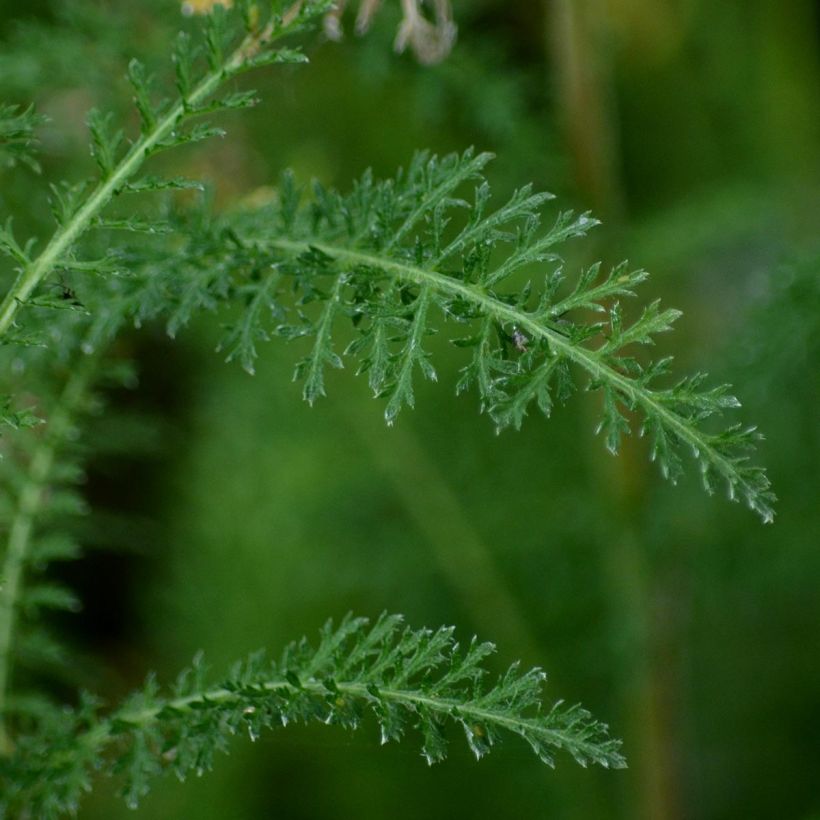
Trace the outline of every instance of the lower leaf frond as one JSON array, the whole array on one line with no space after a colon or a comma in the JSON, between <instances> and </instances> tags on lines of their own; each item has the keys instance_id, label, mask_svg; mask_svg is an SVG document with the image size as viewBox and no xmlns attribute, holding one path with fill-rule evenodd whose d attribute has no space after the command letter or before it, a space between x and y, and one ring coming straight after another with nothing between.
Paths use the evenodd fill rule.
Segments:
<instances>
[{"instance_id":1,"label":"lower leaf frond","mask_svg":"<svg viewBox=\"0 0 820 820\"><path fill-rule=\"evenodd\" d=\"M447 725L459 726L476 758L481 758L509 734L525 740L539 758L552 767L556 752L566 752L582 765L591 763L618 768L625 766L619 741L609 738L607 727L578 706L566 707L559 702L546 711L541 708L541 690L545 676L538 668L522 673L515 664L495 682L489 682L485 661L495 647L473 640L464 650L455 642L452 628L412 630L402 626L401 617L382 615L371 627L365 619L348 617L335 627L328 621L315 648L303 640L287 646L279 661L268 661L261 652L236 665L229 679L209 687L201 658L180 675L171 695L163 695L153 678L122 707L107 717L100 716L98 705L88 701L78 710L46 713L38 732L20 738L15 756L0 765L1 807L10 811L23 806L45 818L76 807L93 774L99 771L124 778L123 794L129 805L136 805L154 777L169 770L181 778L210 769L217 753L227 751L233 735L247 732L252 740L268 729L294 722L316 721L356 729L370 712L377 722L382 742L401 740L410 727L421 732L423 757L431 764L447 757Z\"/></svg>"}]
</instances>

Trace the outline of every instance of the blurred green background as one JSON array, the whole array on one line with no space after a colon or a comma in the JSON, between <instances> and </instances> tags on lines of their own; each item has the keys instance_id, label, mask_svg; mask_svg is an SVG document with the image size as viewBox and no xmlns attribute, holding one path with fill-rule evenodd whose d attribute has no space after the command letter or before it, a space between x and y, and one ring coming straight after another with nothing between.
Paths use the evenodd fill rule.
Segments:
<instances>
[{"instance_id":1,"label":"blurred green background","mask_svg":"<svg viewBox=\"0 0 820 820\"><path fill-rule=\"evenodd\" d=\"M327 401L308 410L290 376L298 352L279 340L267 347L254 379L212 354L216 336L212 316L173 344L155 327L129 340L141 363L142 390L113 398L121 416L153 420L137 454L101 456L92 466L88 495L112 524L96 546L129 549L99 553L66 571L88 604L67 630L87 657L87 681L113 701L153 668L166 680L200 648L218 671L245 652L313 632L329 616L400 611L415 625L450 623L499 643L498 669L516 658L549 671L548 697L580 700L624 739L628 771L582 770L566 759L551 773L514 741L477 765L457 741L450 761L429 771L412 743L381 749L373 725L352 736L335 729L290 727L252 744L240 740L211 776L186 785L166 781L147 799L137 816L210 820L518 817L563 820L820 819L820 511L817 462L820 455L820 3L799 0L454 0L459 42L446 62L427 68L391 51L400 3L386 0L372 32L337 44L311 40L311 67L255 75L264 103L249 114L228 118L229 139L176 158L175 172L212 178L218 203L229 205L275 179L283 167L343 188L367 167L389 175L419 147L445 152L473 145L499 155L489 172L498 197L527 181L557 193L561 205L591 210L605 222L591 241L570 248L569 273L598 257L611 264L625 257L654 274L642 292L685 309L676 332L662 340L681 370L708 369L715 381L735 383L745 421L758 424L768 437L761 450L780 500L775 524L763 527L745 508L702 494L695 475L676 488L662 483L638 439L616 460L594 436L595 399L580 395L548 422L533 416L520 434L496 436L471 397L452 397L460 354L438 346L440 385L420 385L417 409L388 430L362 379L334 372ZM87 106L120 98L126 53L161 61L179 13L175 0L104 3L107 19L83 11L101 4L0 0L0 90L14 102L33 97L54 122L44 135L47 174L59 176L85 136L82 122ZM83 819L132 816L105 787L86 801ZM81 46L86 58L59 63L61 37ZM30 188L0 193L4 209L32 199ZM45 212L45 195L28 209L33 223ZM27 65L10 55L29 47Z\"/></svg>"}]
</instances>

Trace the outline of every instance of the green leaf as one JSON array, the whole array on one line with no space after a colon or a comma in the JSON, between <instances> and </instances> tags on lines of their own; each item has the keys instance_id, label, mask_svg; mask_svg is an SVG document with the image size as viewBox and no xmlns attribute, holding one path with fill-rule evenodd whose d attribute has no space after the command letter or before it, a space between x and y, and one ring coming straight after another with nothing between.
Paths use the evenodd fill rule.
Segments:
<instances>
[{"instance_id":1,"label":"green leaf","mask_svg":"<svg viewBox=\"0 0 820 820\"><path fill-rule=\"evenodd\" d=\"M87 117L87 122L92 138L92 154L101 172L103 181L108 179L114 171L117 161L118 149L123 137L122 131L111 134L111 122L113 117L111 113L104 115L94 108Z\"/></svg>"},{"instance_id":2,"label":"green leaf","mask_svg":"<svg viewBox=\"0 0 820 820\"><path fill-rule=\"evenodd\" d=\"M29 587L22 598L22 607L29 615L44 608L70 611L75 612L80 609L80 602L76 595L63 585L40 583Z\"/></svg>"},{"instance_id":3,"label":"green leaf","mask_svg":"<svg viewBox=\"0 0 820 820\"><path fill-rule=\"evenodd\" d=\"M0 426L4 425L14 430L21 430L31 428L43 422L32 410L27 408L19 409L14 408L12 398L7 396L0 398Z\"/></svg>"},{"instance_id":4,"label":"green leaf","mask_svg":"<svg viewBox=\"0 0 820 820\"><path fill-rule=\"evenodd\" d=\"M145 68L138 60L132 59L128 66L128 79L134 91L134 102L140 116L142 135L150 134L156 127L160 114L155 108L150 98L150 81L145 72Z\"/></svg>"},{"instance_id":5,"label":"green leaf","mask_svg":"<svg viewBox=\"0 0 820 820\"><path fill-rule=\"evenodd\" d=\"M148 175L129 182L119 191L123 193L140 193L170 190L191 190L204 191L204 185L200 182L196 180L190 180L183 177L164 178L153 175Z\"/></svg>"},{"instance_id":6,"label":"green leaf","mask_svg":"<svg viewBox=\"0 0 820 820\"><path fill-rule=\"evenodd\" d=\"M657 334L669 331L681 313L652 301L631 320L617 300L632 298L647 273L620 265L606 273L596 264L569 283L557 252L562 241L583 235L597 223L586 215L560 214L546 231L540 231L541 209L550 197L522 188L496 210L490 209L490 189L480 178L489 157L468 152L439 159L422 153L395 179L377 183L368 173L347 196L315 186L312 201L300 203L291 180L286 179L280 204L230 216L225 223L243 244L269 254L272 263L292 278L302 294L302 323L289 329L289 335L314 335L313 352L297 366L296 377L305 379L305 397L311 402L324 393L324 366L342 366L332 341L342 319L352 318L356 338L345 345L346 355L358 360L357 372L368 372L371 388L386 400L385 418L392 423L402 407L415 405L415 374L436 378L425 341L433 333L452 327L451 339L471 354L456 390L477 386L482 410L488 410L499 427L520 427L531 405L547 415L571 394L578 373L585 375L589 389L603 392L601 429L609 450L616 452L633 416L640 430L649 434L651 455L665 476L675 479L680 473L682 449L692 453L709 490L719 478L727 487L731 498L741 498L766 521L772 520L774 499L765 471L747 462L757 436L732 427L717 433L703 429L702 422L737 406L725 387L703 388L699 377L665 385L670 359L639 359L640 348L652 345ZM456 196L460 185L479 179L472 204ZM544 283L540 290L521 277L532 270ZM310 304L317 301L326 303L318 317L311 316ZM599 313L608 314L608 324L590 318ZM333 281L330 300L323 283Z\"/></svg>"},{"instance_id":7,"label":"green leaf","mask_svg":"<svg viewBox=\"0 0 820 820\"><path fill-rule=\"evenodd\" d=\"M383 615L373 623L348 616L337 625L325 624L314 647L306 639L288 645L277 662L258 652L235 665L229 677L211 684L201 657L179 675L170 693L162 692L153 676L116 711L104 717L95 703L49 715L38 731L21 737L14 755L0 771L0 806L13 811L27 810L37 815L50 800L55 810L76 807L93 774L110 774L124 781L122 793L128 805L135 807L159 774L170 772L180 779L212 769L219 754L228 752L237 734L257 738L263 732L295 722L315 721L354 730L367 723L370 714L382 741L401 741L411 728L419 732L423 757L431 764L445 759L452 728L461 731L477 759L492 751L507 736L517 736L545 763L552 766L558 753L568 754L580 764L619 768L626 766L618 741L609 737L608 728L579 706L566 707L559 701L546 710L541 702L545 674L538 669L522 671L516 663L495 679L485 666L494 645L473 640L463 647L456 642L452 627L413 630L403 626L400 616Z\"/></svg>"},{"instance_id":8,"label":"green leaf","mask_svg":"<svg viewBox=\"0 0 820 820\"><path fill-rule=\"evenodd\" d=\"M270 340L269 324L284 317L283 311L277 300L278 277L269 274L260 280L248 284L239 289L237 296L244 298L246 305L241 317L235 324L229 326L225 336L218 346L218 351L227 351L226 361L238 360L243 368L252 375L255 371L254 362L258 355L256 347L257 342Z\"/></svg>"},{"instance_id":9,"label":"green leaf","mask_svg":"<svg viewBox=\"0 0 820 820\"><path fill-rule=\"evenodd\" d=\"M0 104L0 168L11 168L20 163L39 174L40 167L36 159L36 151L38 144L35 134L36 130L46 121L45 117L35 113L33 107L21 110L18 106Z\"/></svg>"},{"instance_id":10,"label":"green leaf","mask_svg":"<svg viewBox=\"0 0 820 820\"><path fill-rule=\"evenodd\" d=\"M25 247L21 247L18 243L14 235L12 226L13 222L12 217L8 217L4 225L0 225L0 252L12 258L24 267L31 263L30 252L33 245L33 239Z\"/></svg>"}]
</instances>

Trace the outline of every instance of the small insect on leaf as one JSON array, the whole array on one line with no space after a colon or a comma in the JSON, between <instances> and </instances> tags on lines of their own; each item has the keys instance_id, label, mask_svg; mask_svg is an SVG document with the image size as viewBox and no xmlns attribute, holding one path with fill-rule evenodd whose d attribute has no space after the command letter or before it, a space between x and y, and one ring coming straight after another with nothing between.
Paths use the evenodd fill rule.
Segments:
<instances>
[{"instance_id":1,"label":"small insect on leaf","mask_svg":"<svg viewBox=\"0 0 820 820\"><path fill-rule=\"evenodd\" d=\"M529 338L517 327L513 327L511 336L513 344L519 352L525 352L528 350Z\"/></svg>"}]
</instances>

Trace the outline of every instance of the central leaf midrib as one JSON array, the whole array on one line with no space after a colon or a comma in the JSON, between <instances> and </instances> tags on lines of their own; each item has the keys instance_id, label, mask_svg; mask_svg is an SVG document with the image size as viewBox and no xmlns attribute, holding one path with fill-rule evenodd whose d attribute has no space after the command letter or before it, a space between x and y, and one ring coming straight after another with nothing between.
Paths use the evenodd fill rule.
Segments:
<instances>
[{"instance_id":1,"label":"central leaf midrib","mask_svg":"<svg viewBox=\"0 0 820 820\"><path fill-rule=\"evenodd\" d=\"M348 262L391 271L400 277L420 285L428 284L445 293L462 297L503 321L514 323L536 336L546 339L553 348L580 366L595 378L611 384L630 400L643 406L646 411L657 416L682 440L698 451L708 453L709 459L727 478L731 477L745 488L746 484L729 461L712 446L705 434L700 435L686 421L659 401L652 390L636 385L634 381L602 362L592 350L573 343L559 333L540 324L527 312L501 301L488 292L437 271L328 243L273 239L266 242L272 247L287 251L302 253L314 248L331 257Z\"/></svg>"}]
</instances>

